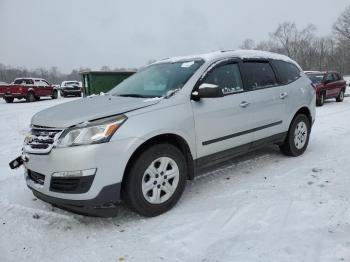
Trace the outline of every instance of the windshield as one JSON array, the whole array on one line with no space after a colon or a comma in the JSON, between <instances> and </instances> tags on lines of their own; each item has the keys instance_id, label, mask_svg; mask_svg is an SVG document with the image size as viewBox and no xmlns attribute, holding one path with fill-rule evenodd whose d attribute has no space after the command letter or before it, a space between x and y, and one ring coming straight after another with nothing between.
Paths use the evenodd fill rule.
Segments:
<instances>
[{"instance_id":1,"label":"windshield","mask_svg":"<svg viewBox=\"0 0 350 262\"><path fill-rule=\"evenodd\" d=\"M75 85L79 85L79 83L77 82L67 82L66 81L65 86Z\"/></svg>"},{"instance_id":2,"label":"windshield","mask_svg":"<svg viewBox=\"0 0 350 262\"><path fill-rule=\"evenodd\" d=\"M202 59L197 61L190 61L170 63L164 63L152 65L131 76L112 89L109 93L116 96L145 97L162 97L167 95L170 91L174 91L182 88L188 80L204 62Z\"/></svg>"},{"instance_id":3,"label":"windshield","mask_svg":"<svg viewBox=\"0 0 350 262\"><path fill-rule=\"evenodd\" d=\"M320 73L313 73L311 74L307 74L307 75L310 79L312 82L312 83L316 84L321 83L324 77L324 75Z\"/></svg>"}]
</instances>

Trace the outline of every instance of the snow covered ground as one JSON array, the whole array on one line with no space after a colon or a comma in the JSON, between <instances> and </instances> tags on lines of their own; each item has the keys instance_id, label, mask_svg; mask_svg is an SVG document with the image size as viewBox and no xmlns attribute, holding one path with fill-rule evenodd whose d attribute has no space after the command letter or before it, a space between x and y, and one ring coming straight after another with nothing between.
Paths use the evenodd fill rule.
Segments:
<instances>
[{"instance_id":1,"label":"snow covered ground","mask_svg":"<svg viewBox=\"0 0 350 262\"><path fill-rule=\"evenodd\" d=\"M153 218L142 218L120 205L117 217L107 219L86 217L63 211L34 198L24 181L21 170L11 171L8 167L8 162L18 155L24 136L28 131L30 117L37 111L73 99L59 99L42 101L29 104L25 103L6 104L1 100L0 109L0 261L140 261L264 261L268 262L331 261L350 261L350 99L346 99L343 103L328 102L322 107L317 109L317 119L313 129L309 147L303 156L296 158L286 157L280 154L277 148L271 147L239 158L188 183L183 196L177 205L166 214Z\"/></svg>"}]
</instances>

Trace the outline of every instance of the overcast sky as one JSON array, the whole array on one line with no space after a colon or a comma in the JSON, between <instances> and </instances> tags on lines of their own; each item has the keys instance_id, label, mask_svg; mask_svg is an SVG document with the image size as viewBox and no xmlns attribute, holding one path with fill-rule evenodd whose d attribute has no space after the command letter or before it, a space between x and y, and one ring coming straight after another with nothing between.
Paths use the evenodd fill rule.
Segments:
<instances>
[{"instance_id":1,"label":"overcast sky","mask_svg":"<svg viewBox=\"0 0 350 262\"><path fill-rule=\"evenodd\" d=\"M317 35L329 35L333 24L339 15L350 2L346 0L323 1L317 0L234 0L149 0L145 1L91 0L0 0L0 63L10 65L31 68L57 66L62 72L68 72L74 68L87 67L98 70L103 64L112 68L121 67L138 67L153 59L159 59L172 56L206 52L221 49L236 49L246 37L258 41L266 39L269 32L274 31L279 23L286 21L296 22L299 29L312 22L318 28Z\"/></svg>"}]
</instances>

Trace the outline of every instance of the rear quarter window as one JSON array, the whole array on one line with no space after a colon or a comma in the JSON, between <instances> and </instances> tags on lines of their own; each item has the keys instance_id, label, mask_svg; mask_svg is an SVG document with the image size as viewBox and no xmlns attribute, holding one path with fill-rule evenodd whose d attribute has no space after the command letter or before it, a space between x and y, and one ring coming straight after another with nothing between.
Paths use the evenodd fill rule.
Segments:
<instances>
[{"instance_id":1,"label":"rear quarter window","mask_svg":"<svg viewBox=\"0 0 350 262\"><path fill-rule=\"evenodd\" d=\"M288 62L276 60L273 60L272 63L276 72L277 76L277 81L278 79L279 84L285 85L293 82L300 78L301 73L299 69L293 64Z\"/></svg>"}]
</instances>

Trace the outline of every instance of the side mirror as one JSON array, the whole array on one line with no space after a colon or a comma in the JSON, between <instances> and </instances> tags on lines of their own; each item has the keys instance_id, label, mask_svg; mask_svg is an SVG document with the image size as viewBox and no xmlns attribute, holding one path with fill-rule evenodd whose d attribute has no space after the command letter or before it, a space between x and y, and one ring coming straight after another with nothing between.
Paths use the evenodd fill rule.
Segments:
<instances>
[{"instance_id":1,"label":"side mirror","mask_svg":"<svg viewBox=\"0 0 350 262\"><path fill-rule=\"evenodd\" d=\"M224 95L222 90L219 86L212 84L207 83L203 83L199 86L198 90L193 92L192 95L192 99L196 101L198 101L202 98L216 98L223 97Z\"/></svg>"}]
</instances>

